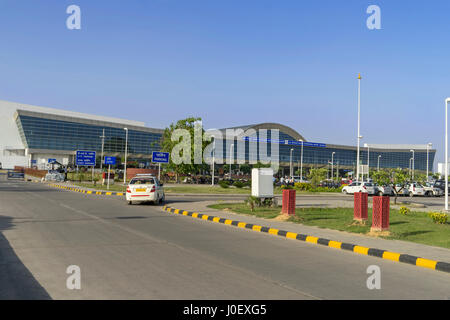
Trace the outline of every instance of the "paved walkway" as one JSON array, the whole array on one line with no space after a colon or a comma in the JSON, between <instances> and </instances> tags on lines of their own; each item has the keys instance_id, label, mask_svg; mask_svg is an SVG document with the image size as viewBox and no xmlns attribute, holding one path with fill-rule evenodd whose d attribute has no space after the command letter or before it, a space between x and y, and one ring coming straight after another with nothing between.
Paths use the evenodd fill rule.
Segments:
<instances>
[{"instance_id":1,"label":"paved walkway","mask_svg":"<svg viewBox=\"0 0 450 320\"><path fill-rule=\"evenodd\" d=\"M250 215L238 214L226 211L213 209L206 207L218 201L202 201L200 202L178 202L173 204L167 203L167 206L188 211L193 211L204 214L211 215L223 218L242 221L242 222L255 224L283 230L337 241L350 243L362 246L406 254L450 263L450 249L443 248L424 245L411 242L396 240L389 240L357 234L328 229L325 229L313 226L307 226L295 223L255 217Z\"/></svg>"}]
</instances>

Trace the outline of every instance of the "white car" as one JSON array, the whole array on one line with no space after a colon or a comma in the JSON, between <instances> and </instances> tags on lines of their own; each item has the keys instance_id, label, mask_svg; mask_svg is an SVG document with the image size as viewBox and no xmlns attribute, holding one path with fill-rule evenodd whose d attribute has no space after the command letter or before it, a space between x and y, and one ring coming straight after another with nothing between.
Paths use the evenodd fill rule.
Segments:
<instances>
[{"instance_id":1,"label":"white car","mask_svg":"<svg viewBox=\"0 0 450 320\"><path fill-rule=\"evenodd\" d=\"M408 195L409 191L408 190L408 186L403 186L399 184L395 185L393 189L395 190L395 193L398 193L398 196L404 196Z\"/></svg>"},{"instance_id":2,"label":"white car","mask_svg":"<svg viewBox=\"0 0 450 320\"><path fill-rule=\"evenodd\" d=\"M127 187L126 194L126 202L130 205L136 202L145 202L150 201L156 204L164 203L165 199L165 195L164 191L163 186L155 176L151 175L146 175L142 174L136 176L131 179Z\"/></svg>"},{"instance_id":3,"label":"white car","mask_svg":"<svg viewBox=\"0 0 450 320\"><path fill-rule=\"evenodd\" d=\"M425 191L425 196L431 197L432 196L438 197L443 196L444 192L441 188L436 187L431 183L427 182L423 187Z\"/></svg>"},{"instance_id":4,"label":"white car","mask_svg":"<svg viewBox=\"0 0 450 320\"><path fill-rule=\"evenodd\" d=\"M425 191L422 185L421 185L417 183L413 183L409 185L408 189L408 193L410 197L417 196L423 196L425 195Z\"/></svg>"},{"instance_id":5,"label":"white car","mask_svg":"<svg viewBox=\"0 0 450 320\"><path fill-rule=\"evenodd\" d=\"M342 193L347 194L353 194L356 192L360 192L367 193L370 195L374 195L375 193L375 188L373 183L369 182L354 182L351 184L346 186L342 188Z\"/></svg>"},{"instance_id":6,"label":"white car","mask_svg":"<svg viewBox=\"0 0 450 320\"><path fill-rule=\"evenodd\" d=\"M387 185L380 186L376 184L375 185L375 194L377 194L379 196L389 196L393 195L393 191L391 187Z\"/></svg>"}]
</instances>

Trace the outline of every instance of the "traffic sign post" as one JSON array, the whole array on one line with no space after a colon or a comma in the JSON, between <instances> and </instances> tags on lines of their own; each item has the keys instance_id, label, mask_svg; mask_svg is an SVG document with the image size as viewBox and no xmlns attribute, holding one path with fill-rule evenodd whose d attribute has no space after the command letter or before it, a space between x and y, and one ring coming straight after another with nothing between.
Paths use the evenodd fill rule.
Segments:
<instances>
[{"instance_id":1,"label":"traffic sign post","mask_svg":"<svg viewBox=\"0 0 450 320\"><path fill-rule=\"evenodd\" d=\"M116 157L105 157L105 166L107 163L108 167L108 171L107 186L107 190L109 190L110 180L110 169L111 165L115 165L116 163Z\"/></svg>"},{"instance_id":2,"label":"traffic sign post","mask_svg":"<svg viewBox=\"0 0 450 320\"><path fill-rule=\"evenodd\" d=\"M96 162L96 152L94 151L76 151L76 157L77 173L78 171L78 166L92 166L92 182L94 179L94 169Z\"/></svg>"},{"instance_id":3,"label":"traffic sign post","mask_svg":"<svg viewBox=\"0 0 450 320\"><path fill-rule=\"evenodd\" d=\"M169 163L169 158L170 154L167 152L153 152L152 155L152 162L158 163L158 180L160 180L161 163Z\"/></svg>"}]
</instances>

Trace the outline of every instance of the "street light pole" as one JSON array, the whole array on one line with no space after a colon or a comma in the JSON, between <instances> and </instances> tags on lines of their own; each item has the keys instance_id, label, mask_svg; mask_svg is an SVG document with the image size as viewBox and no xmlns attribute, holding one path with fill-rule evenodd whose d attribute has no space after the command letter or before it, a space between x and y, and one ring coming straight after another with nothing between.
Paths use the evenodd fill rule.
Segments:
<instances>
[{"instance_id":1,"label":"street light pole","mask_svg":"<svg viewBox=\"0 0 450 320\"><path fill-rule=\"evenodd\" d=\"M380 154L378 157L377 167L377 171L379 171L379 164L381 156Z\"/></svg>"},{"instance_id":2,"label":"street light pole","mask_svg":"<svg viewBox=\"0 0 450 320\"><path fill-rule=\"evenodd\" d=\"M412 165L411 166L412 160L412 158L410 158L409 161L409 169L410 173L409 171L410 177L411 180L412 178L412 169L411 171Z\"/></svg>"},{"instance_id":3,"label":"street light pole","mask_svg":"<svg viewBox=\"0 0 450 320\"><path fill-rule=\"evenodd\" d=\"M334 179L334 174L333 176L334 169L333 164L334 166L334 156L335 152L332 152L331 165L331 177L333 181Z\"/></svg>"},{"instance_id":4,"label":"street light pole","mask_svg":"<svg viewBox=\"0 0 450 320\"><path fill-rule=\"evenodd\" d=\"M303 175L302 173L303 169L302 171L303 167L303 147L304 141L300 139L301 143L301 160L300 175L300 181L303 182Z\"/></svg>"},{"instance_id":5,"label":"street light pole","mask_svg":"<svg viewBox=\"0 0 450 320\"><path fill-rule=\"evenodd\" d=\"M292 169L292 153L294 150L295 149L291 148L291 156L289 162L289 172L292 180L293 173L292 175L292 173L293 169L292 171L293 167Z\"/></svg>"},{"instance_id":6,"label":"street light pole","mask_svg":"<svg viewBox=\"0 0 450 320\"><path fill-rule=\"evenodd\" d=\"M414 166L415 168L414 163L415 165L414 161L415 162L414 156L415 158L414 154L414 150L411 149L410 152L412 152L412 180L414 180L414 168L415 170Z\"/></svg>"},{"instance_id":7,"label":"street light pole","mask_svg":"<svg viewBox=\"0 0 450 320\"><path fill-rule=\"evenodd\" d=\"M215 164L215 140L214 138L213 145L213 154L212 169L212 186L214 186L214 182L215 176L214 178L215 171L214 173L215 167L214 168Z\"/></svg>"},{"instance_id":8,"label":"street light pole","mask_svg":"<svg viewBox=\"0 0 450 320\"><path fill-rule=\"evenodd\" d=\"M128 128L124 128L124 129L126 132L126 137L125 152L125 156L124 173L124 184L126 184L127 172L127 156L128 140Z\"/></svg>"},{"instance_id":9,"label":"street light pole","mask_svg":"<svg viewBox=\"0 0 450 320\"><path fill-rule=\"evenodd\" d=\"M234 156L233 155L234 148L234 144L231 144L230 147L230 162L229 166L230 170L230 181L232 178L232 165Z\"/></svg>"},{"instance_id":10,"label":"street light pole","mask_svg":"<svg viewBox=\"0 0 450 320\"><path fill-rule=\"evenodd\" d=\"M445 210L448 211L448 105L450 101L450 97L445 100Z\"/></svg>"},{"instance_id":11,"label":"street light pole","mask_svg":"<svg viewBox=\"0 0 450 320\"><path fill-rule=\"evenodd\" d=\"M358 74L358 115L357 134L357 181L359 181L360 162L359 163L360 141L361 138L360 133L360 88L361 76L362 75Z\"/></svg>"},{"instance_id":12,"label":"street light pole","mask_svg":"<svg viewBox=\"0 0 450 320\"><path fill-rule=\"evenodd\" d=\"M432 143L428 143L427 146L427 167L426 172L427 182L429 179L429 149L432 145Z\"/></svg>"},{"instance_id":13,"label":"street light pole","mask_svg":"<svg viewBox=\"0 0 450 320\"><path fill-rule=\"evenodd\" d=\"M103 129L102 137L101 135L100 138L102 138L101 156L101 158L100 169L102 170L103 161L104 149L104 143L105 133L105 129Z\"/></svg>"}]
</instances>

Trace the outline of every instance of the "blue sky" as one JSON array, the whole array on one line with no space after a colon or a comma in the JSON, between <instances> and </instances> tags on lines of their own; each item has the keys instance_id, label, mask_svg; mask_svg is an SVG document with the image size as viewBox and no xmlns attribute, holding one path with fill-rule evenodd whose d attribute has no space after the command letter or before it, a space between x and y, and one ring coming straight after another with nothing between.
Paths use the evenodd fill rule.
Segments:
<instances>
[{"instance_id":1,"label":"blue sky","mask_svg":"<svg viewBox=\"0 0 450 320\"><path fill-rule=\"evenodd\" d=\"M356 145L357 73L362 73L361 129L362 143L432 143L438 150L438 160L443 161L444 135L444 99L450 95L450 41L450 1L385 1L215 0L131 0L127 1L49 0L34 1L14 0L0 0L0 99L31 104L143 121L149 126L163 128L173 121L190 116L202 116L206 128L223 127L262 122L279 122L292 127L313 142ZM66 25L66 9L71 3L81 6L82 30L67 30ZM381 30L369 30L366 26L366 7L376 3L381 9Z\"/></svg>"}]
</instances>

